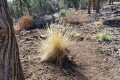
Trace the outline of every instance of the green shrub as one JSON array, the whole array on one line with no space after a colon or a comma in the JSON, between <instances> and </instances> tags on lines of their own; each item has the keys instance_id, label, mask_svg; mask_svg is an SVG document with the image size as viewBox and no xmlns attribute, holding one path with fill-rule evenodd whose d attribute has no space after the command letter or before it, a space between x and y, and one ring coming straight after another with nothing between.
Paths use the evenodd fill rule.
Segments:
<instances>
[{"instance_id":1,"label":"green shrub","mask_svg":"<svg viewBox=\"0 0 120 80\"><path fill-rule=\"evenodd\" d=\"M33 76L32 74L31 80L35 80L36 78L35 74L33 72Z\"/></svg>"},{"instance_id":2,"label":"green shrub","mask_svg":"<svg viewBox=\"0 0 120 80\"><path fill-rule=\"evenodd\" d=\"M105 20L103 19L98 20L102 23L104 23Z\"/></svg>"},{"instance_id":3,"label":"green shrub","mask_svg":"<svg viewBox=\"0 0 120 80\"><path fill-rule=\"evenodd\" d=\"M32 74L31 79L32 80L38 80L36 79L38 74L38 70L37 70Z\"/></svg>"},{"instance_id":4,"label":"green shrub","mask_svg":"<svg viewBox=\"0 0 120 80\"><path fill-rule=\"evenodd\" d=\"M59 17L65 17L66 15L66 10L62 9L64 10L60 10L59 15Z\"/></svg>"},{"instance_id":5,"label":"green shrub","mask_svg":"<svg viewBox=\"0 0 120 80\"><path fill-rule=\"evenodd\" d=\"M116 38L115 37L115 36L109 32L107 32L103 33L97 34L96 39L99 41L111 41Z\"/></svg>"},{"instance_id":6,"label":"green shrub","mask_svg":"<svg viewBox=\"0 0 120 80\"><path fill-rule=\"evenodd\" d=\"M83 33L80 33L80 38L82 41L85 37Z\"/></svg>"},{"instance_id":7,"label":"green shrub","mask_svg":"<svg viewBox=\"0 0 120 80\"><path fill-rule=\"evenodd\" d=\"M51 17L53 23L55 23L55 17L56 16L52 15L52 19Z\"/></svg>"}]
</instances>

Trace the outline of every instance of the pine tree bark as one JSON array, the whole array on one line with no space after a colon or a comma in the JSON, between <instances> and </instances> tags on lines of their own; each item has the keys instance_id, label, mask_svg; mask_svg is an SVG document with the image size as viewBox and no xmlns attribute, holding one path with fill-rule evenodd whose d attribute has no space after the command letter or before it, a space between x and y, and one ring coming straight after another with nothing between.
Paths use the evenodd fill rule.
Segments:
<instances>
[{"instance_id":1,"label":"pine tree bark","mask_svg":"<svg viewBox=\"0 0 120 80\"><path fill-rule=\"evenodd\" d=\"M109 5L111 5L112 1L113 0L109 0Z\"/></svg>"},{"instance_id":2,"label":"pine tree bark","mask_svg":"<svg viewBox=\"0 0 120 80\"><path fill-rule=\"evenodd\" d=\"M20 4L20 11L22 17L23 15L23 13L22 2L23 1L19 0Z\"/></svg>"},{"instance_id":3,"label":"pine tree bark","mask_svg":"<svg viewBox=\"0 0 120 80\"><path fill-rule=\"evenodd\" d=\"M100 9L100 4L101 0L96 0L96 13L99 13Z\"/></svg>"},{"instance_id":4,"label":"pine tree bark","mask_svg":"<svg viewBox=\"0 0 120 80\"><path fill-rule=\"evenodd\" d=\"M114 0L112 0L111 3L113 5Z\"/></svg>"},{"instance_id":5,"label":"pine tree bark","mask_svg":"<svg viewBox=\"0 0 120 80\"><path fill-rule=\"evenodd\" d=\"M93 0L93 10L95 10L96 9L95 0Z\"/></svg>"},{"instance_id":6,"label":"pine tree bark","mask_svg":"<svg viewBox=\"0 0 120 80\"><path fill-rule=\"evenodd\" d=\"M88 14L91 14L91 0L89 0L88 5Z\"/></svg>"},{"instance_id":7,"label":"pine tree bark","mask_svg":"<svg viewBox=\"0 0 120 80\"><path fill-rule=\"evenodd\" d=\"M25 80L24 77L21 65L19 56L19 52L17 43L16 38L14 34L13 26L13 22L10 16L10 12L7 4L7 0L0 0L0 34L1 32L0 37L2 36L2 43L0 47L0 80Z\"/></svg>"}]
</instances>

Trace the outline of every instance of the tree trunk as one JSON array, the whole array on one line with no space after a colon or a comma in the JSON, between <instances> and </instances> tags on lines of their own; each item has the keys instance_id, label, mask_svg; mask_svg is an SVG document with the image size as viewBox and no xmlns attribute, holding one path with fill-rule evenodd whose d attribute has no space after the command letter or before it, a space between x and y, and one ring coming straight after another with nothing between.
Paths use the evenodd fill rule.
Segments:
<instances>
[{"instance_id":1,"label":"tree trunk","mask_svg":"<svg viewBox=\"0 0 120 80\"><path fill-rule=\"evenodd\" d=\"M93 10L95 10L96 9L95 0L93 0Z\"/></svg>"},{"instance_id":2,"label":"tree trunk","mask_svg":"<svg viewBox=\"0 0 120 80\"><path fill-rule=\"evenodd\" d=\"M102 0L96 0L96 13L99 13L100 9L100 1Z\"/></svg>"},{"instance_id":3,"label":"tree trunk","mask_svg":"<svg viewBox=\"0 0 120 80\"><path fill-rule=\"evenodd\" d=\"M112 0L109 0L109 5L111 5Z\"/></svg>"},{"instance_id":4,"label":"tree trunk","mask_svg":"<svg viewBox=\"0 0 120 80\"><path fill-rule=\"evenodd\" d=\"M30 8L27 6L29 14L30 15L31 15Z\"/></svg>"},{"instance_id":5,"label":"tree trunk","mask_svg":"<svg viewBox=\"0 0 120 80\"><path fill-rule=\"evenodd\" d=\"M23 1L19 0L20 4L20 11L21 15L19 16L23 16L23 13L22 2Z\"/></svg>"},{"instance_id":6,"label":"tree trunk","mask_svg":"<svg viewBox=\"0 0 120 80\"><path fill-rule=\"evenodd\" d=\"M0 47L0 80L25 80L24 77L22 70L22 69L19 56L19 52L17 43L16 38L14 34L13 26L13 22L10 16L10 12L7 4L7 0L0 0L0 32L3 34L0 34L0 38L2 35L2 43Z\"/></svg>"},{"instance_id":7,"label":"tree trunk","mask_svg":"<svg viewBox=\"0 0 120 80\"><path fill-rule=\"evenodd\" d=\"M111 3L113 5L114 0L112 0Z\"/></svg>"},{"instance_id":8,"label":"tree trunk","mask_svg":"<svg viewBox=\"0 0 120 80\"><path fill-rule=\"evenodd\" d=\"M91 0L89 0L88 5L88 14L91 14Z\"/></svg>"},{"instance_id":9,"label":"tree trunk","mask_svg":"<svg viewBox=\"0 0 120 80\"><path fill-rule=\"evenodd\" d=\"M113 5L114 0L109 0L109 5L113 4L111 5Z\"/></svg>"}]
</instances>

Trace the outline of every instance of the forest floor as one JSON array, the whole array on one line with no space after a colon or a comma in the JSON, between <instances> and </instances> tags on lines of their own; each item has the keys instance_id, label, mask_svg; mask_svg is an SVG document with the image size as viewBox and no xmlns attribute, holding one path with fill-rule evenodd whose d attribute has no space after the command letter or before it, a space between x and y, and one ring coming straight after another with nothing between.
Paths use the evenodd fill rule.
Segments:
<instances>
[{"instance_id":1,"label":"forest floor","mask_svg":"<svg viewBox=\"0 0 120 80\"><path fill-rule=\"evenodd\" d=\"M104 51L104 52L101 50L106 48L104 47L109 47L115 45L113 46L120 50L120 26L116 27L114 27L106 25L94 26L94 24L92 23L86 23L86 26L75 25L73 28L77 30L77 32L82 32L87 34L84 40L71 40L71 42L68 48L69 50L68 56L69 55L70 55L73 62L66 62L64 66L65 67L59 66L57 66L53 64L47 63L41 63L40 60L40 55L43 54L42 51L40 51L43 38L42 39L41 35L46 35L46 30L44 29L36 29L27 31L23 30L16 34L17 39L19 47L21 61L22 65L26 80L120 80L120 59L119 54L112 54ZM115 40L109 43L100 43L92 36L95 36L100 30L100 32L105 31L112 31L113 34L117 36L117 40ZM66 26L68 27L62 27L65 28L69 29L72 27ZM96 28L97 26L97 30Z\"/></svg>"}]
</instances>

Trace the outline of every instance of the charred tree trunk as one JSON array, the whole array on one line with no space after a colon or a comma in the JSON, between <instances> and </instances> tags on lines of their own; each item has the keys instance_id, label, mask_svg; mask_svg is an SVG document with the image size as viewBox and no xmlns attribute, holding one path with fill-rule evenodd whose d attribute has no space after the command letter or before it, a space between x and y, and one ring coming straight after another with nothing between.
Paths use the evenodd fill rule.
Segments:
<instances>
[{"instance_id":1,"label":"charred tree trunk","mask_svg":"<svg viewBox=\"0 0 120 80\"><path fill-rule=\"evenodd\" d=\"M96 13L99 13L100 9L100 4L101 0L96 0Z\"/></svg>"},{"instance_id":2,"label":"charred tree trunk","mask_svg":"<svg viewBox=\"0 0 120 80\"><path fill-rule=\"evenodd\" d=\"M112 0L109 0L109 5L111 5Z\"/></svg>"},{"instance_id":3,"label":"charred tree trunk","mask_svg":"<svg viewBox=\"0 0 120 80\"><path fill-rule=\"evenodd\" d=\"M113 4L111 5L113 5L114 0L109 0L109 5Z\"/></svg>"},{"instance_id":4,"label":"charred tree trunk","mask_svg":"<svg viewBox=\"0 0 120 80\"><path fill-rule=\"evenodd\" d=\"M23 1L19 0L20 4L20 11L21 15L19 16L23 16L23 13L22 2Z\"/></svg>"},{"instance_id":5,"label":"charred tree trunk","mask_svg":"<svg viewBox=\"0 0 120 80\"><path fill-rule=\"evenodd\" d=\"M91 14L91 0L89 0L88 5L88 14Z\"/></svg>"},{"instance_id":6,"label":"charred tree trunk","mask_svg":"<svg viewBox=\"0 0 120 80\"><path fill-rule=\"evenodd\" d=\"M29 15L31 15L30 9L29 6L27 6Z\"/></svg>"},{"instance_id":7,"label":"charred tree trunk","mask_svg":"<svg viewBox=\"0 0 120 80\"><path fill-rule=\"evenodd\" d=\"M93 10L95 10L96 9L95 0L93 0Z\"/></svg>"},{"instance_id":8,"label":"charred tree trunk","mask_svg":"<svg viewBox=\"0 0 120 80\"><path fill-rule=\"evenodd\" d=\"M114 0L112 0L111 3L113 5Z\"/></svg>"},{"instance_id":9,"label":"charred tree trunk","mask_svg":"<svg viewBox=\"0 0 120 80\"><path fill-rule=\"evenodd\" d=\"M19 52L17 43L16 38L14 34L13 26L13 22L10 16L10 12L8 8L7 1L8 0L0 0L0 30L1 34L0 32L0 38L2 35L1 41L2 39L2 43L0 47L0 80L25 80L24 77L21 65L19 56Z\"/></svg>"}]
</instances>

